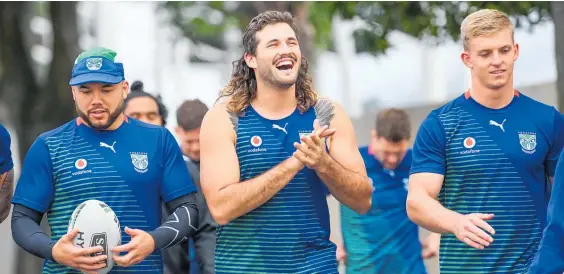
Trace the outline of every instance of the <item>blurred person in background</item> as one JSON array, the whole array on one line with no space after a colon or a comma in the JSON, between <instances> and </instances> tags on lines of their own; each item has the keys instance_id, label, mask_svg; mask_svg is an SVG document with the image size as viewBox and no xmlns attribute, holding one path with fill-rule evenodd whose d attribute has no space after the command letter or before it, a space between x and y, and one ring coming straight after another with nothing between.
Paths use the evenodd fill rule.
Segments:
<instances>
[{"instance_id":1,"label":"blurred person in background","mask_svg":"<svg viewBox=\"0 0 564 274\"><path fill-rule=\"evenodd\" d=\"M204 103L197 99L184 101L178 108L176 114L177 122L176 135L180 142L180 146L192 177L198 191L197 199L200 211L200 218L198 231L191 239L195 249L195 256L197 264L200 268L193 269L193 273L198 270L202 274L209 274L214 273L214 254L216 243L216 229L217 225L210 214L202 189L200 182L200 131L201 125L208 108Z\"/></svg>"},{"instance_id":2,"label":"blurred person in background","mask_svg":"<svg viewBox=\"0 0 564 274\"><path fill-rule=\"evenodd\" d=\"M160 96L155 96L144 91L144 84L140 81L136 81L131 85L130 90L124 102L124 113L129 116L140 121L159 126L166 126L166 120L168 115L168 111L165 105L163 104Z\"/></svg>"},{"instance_id":3,"label":"blurred person in background","mask_svg":"<svg viewBox=\"0 0 564 274\"><path fill-rule=\"evenodd\" d=\"M231 80L221 93L216 104L205 116L201 130L201 173L202 187L211 213L218 225L215 268L218 273L337 273L336 246L330 240L330 219L326 196L327 190L340 202L361 213L369 210L372 188L357 146L355 134L350 118L339 104L326 98L319 98L313 87L306 59L301 56L295 19L289 12L267 11L254 17L247 26L243 35L244 54L234 64Z\"/></svg>"},{"instance_id":4,"label":"blurred person in background","mask_svg":"<svg viewBox=\"0 0 564 274\"><path fill-rule=\"evenodd\" d=\"M408 274L425 274L426 270L423 260L437 255L440 242L440 234L432 233L420 244L418 226L409 220L406 210L407 189L409 173L412 158L409 146L411 135L411 125L408 115L404 110L392 108L381 111L376 118L375 128L371 133L371 140L369 146L359 148L368 173L373 185L372 204L367 214L361 215L341 204L341 227L344 243L343 249L346 254L346 272L362 274L381 273Z\"/></svg>"},{"instance_id":5,"label":"blurred person in background","mask_svg":"<svg viewBox=\"0 0 564 274\"><path fill-rule=\"evenodd\" d=\"M536 101L514 89L514 66L519 56L519 47L514 38L514 26L507 15L497 10L483 9L466 16L461 25L461 38L463 45L461 60L471 71L471 87L455 99L432 111L420 126L413 149L413 155L407 203L407 209L410 219L426 229L442 234L439 261L441 273L527 273L539 246L546 221L549 190L564 141L564 121L561 114L553 107Z\"/></svg>"},{"instance_id":6,"label":"blurred person in background","mask_svg":"<svg viewBox=\"0 0 564 274\"><path fill-rule=\"evenodd\" d=\"M125 80L123 64L117 60L115 51L100 47L82 52L75 61L69 83L75 103L78 117L57 128L41 134L34 142L27 153L13 199L12 234L15 242L26 251L45 260L42 273L92 273L104 267L107 256L112 256L115 263L111 273L162 273L163 266L160 250L177 244L197 231L198 209L194 194L197 190L192 182L179 147L172 134L164 128L144 123L124 116L124 102L129 90L129 82ZM69 220L76 207L85 200L100 200L112 208L124 229L121 236L121 245L112 248L104 255L102 246L83 248L75 246L72 241L79 232L78 227L68 232ZM44 233L39 225L45 212L48 218L51 237ZM163 223L160 209L163 201L172 212Z\"/></svg>"},{"instance_id":7,"label":"blurred person in background","mask_svg":"<svg viewBox=\"0 0 564 274\"><path fill-rule=\"evenodd\" d=\"M183 152L185 161L188 167L192 180L198 187L197 200L200 218L198 230L191 238L175 246L162 250L165 274L184 273L201 274L213 273L213 251L215 244L215 227L209 213L205 215L202 210L207 210L199 182L199 147L198 143L199 133L199 127L207 109L199 100L187 101L177 109L177 121L179 125L176 130L177 136L180 140L180 147ZM131 117L150 124L161 126L165 126L168 112L160 97L144 91L144 84L140 81L135 81L131 86L131 91L125 100L125 114ZM163 203L162 210L163 217L169 216L170 212ZM182 130L185 126L186 130Z\"/></svg>"},{"instance_id":8,"label":"blurred person in background","mask_svg":"<svg viewBox=\"0 0 564 274\"><path fill-rule=\"evenodd\" d=\"M13 163L11 149L11 138L9 133L5 127L0 124L0 224L8 217L11 207L11 202L13 194L14 176Z\"/></svg>"}]
</instances>

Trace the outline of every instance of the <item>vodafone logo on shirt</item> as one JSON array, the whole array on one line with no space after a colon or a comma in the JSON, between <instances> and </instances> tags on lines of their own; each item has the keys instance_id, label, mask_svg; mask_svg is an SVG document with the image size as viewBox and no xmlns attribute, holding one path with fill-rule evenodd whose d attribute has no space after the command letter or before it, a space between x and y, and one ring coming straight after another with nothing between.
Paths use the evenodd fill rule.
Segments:
<instances>
[{"instance_id":1,"label":"vodafone logo on shirt","mask_svg":"<svg viewBox=\"0 0 564 274\"><path fill-rule=\"evenodd\" d=\"M254 148L248 150L249 153L260 152L265 152L267 148L263 148L261 147L263 143L262 137L255 135L250 138L250 143Z\"/></svg>"},{"instance_id":2,"label":"vodafone logo on shirt","mask_svg":"<svg viewBox=\"0 0 564 274\"><path fill-rule=\"evenodd\" d=\"M473 148L476 144L476 142L474 138L472 137L469 137L465 138L463 143L465 148L469 149Z\"/></svg>"},{"instance_id":3,"label":"vodafone logo on shirt","mask_svg":"<svg viewBox=\"0 0 564 274\"><path fill-rule=\"evenodd\" d=\"M84 169L87 165L87 161L84 159L77 159L75 162L75 167L80 170Z\"/></svg>"},{"instance_id":4,"label":"vodafone logo on shirt","mask_svg":"<svg viewBox=\"0 0 564 274\"><path fill-rule=\"evenodd\" d=\"M80 158L75 161L74 164L75 168L79 171L73 172L72 171L72 175L75 176L88 173L92 173L92 170L85 170L86 166L87 168L88 163L86 159Z\"/></svg>"},{"instance_id":5,"label":"vodafone logo on shirt","mask_svg":"<svg viewBox=\"0 0 564 274\"><path fill-rule=\"evenodd\" d=\"M262 145L262 138L259 136L252 136L250 142L251 142L251 145L255 146L253 147L258 147Z\"/></svg>"},{"instance_id":6,"label":"vodafone logo on shirt","mask_svg":"<svg viewBox=\"0 0 564 274\"><path fill-rule=\"evenodd\" d=\"M467 150L461 151L460 154L471 154L478 153L481 151L477 149L472 149L475 147L477 143L475 139L473 137L469 136L470 137L466 137L463 141L463 145Z\"/></svg>"}]
</instances>

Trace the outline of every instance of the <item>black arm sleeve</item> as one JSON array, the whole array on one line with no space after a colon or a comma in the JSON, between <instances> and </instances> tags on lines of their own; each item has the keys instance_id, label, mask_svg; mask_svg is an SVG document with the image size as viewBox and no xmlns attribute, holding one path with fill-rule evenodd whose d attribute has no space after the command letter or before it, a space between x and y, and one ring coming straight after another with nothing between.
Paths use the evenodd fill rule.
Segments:
<instances>
[{"instance_id":1,"label":"black arm sleeve","mask_svg":"<svg viewBox=\"0 0 564 274\"><path fill-rule=\"evenodd\" d=\"M199 211L194 192L180 197L166 203L166 205L172 213L162 225L153 231L148 233L154 238L155 244L155 249L161 249L176 245L184 240L189 236L193 235L197 231L198 223L198 215Z\"/></svg>"},{"instance_id":2,"label":"black arm sleeve","mask_svg":"<svg viewBox=\"0 0 564 274\"><path fill-rule=\"evenodd\" d=\"M39 212L19 204L14 204L11 221L11 225L12 235L15 242L26 251L34 255L44 259L54 261L52 254L52 249L56 242L52 242L49 236L46 235L41 229L40 224L43 214Z\"/></svg>"}]
</instances>

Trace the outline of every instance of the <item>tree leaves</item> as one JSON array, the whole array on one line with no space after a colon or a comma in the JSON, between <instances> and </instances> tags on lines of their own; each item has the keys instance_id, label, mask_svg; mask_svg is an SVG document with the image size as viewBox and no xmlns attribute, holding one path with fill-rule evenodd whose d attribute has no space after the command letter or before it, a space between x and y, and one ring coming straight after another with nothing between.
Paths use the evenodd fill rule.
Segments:
<instances>
[{"instance_id":1,"label":"tree leaves","mask_svg":"<svg viewBox=\"0 0 564 274\"><path fill-rule=\"evenodd\" d=\"M470 13L479 9L486 8L498 9L511 16L517 27L527 27L531 30L536 25L550 19L550 7L549 2L526 1L520 2L487 1L483 2L459 1L389 2L337 1L310 2L308 16L309 22L315 31L313 38L317 49L328 50L333 49L332 32L334 16L340 16L344 19L361 21L365 27L355 31L354 36L357 52L367 52L375 54L383 53L391 46L388 40L388 34L393 31L400 31L419 39L428 39L432 38L439 43L450 40L458 41L460 34L460 25L465 17ZM302 2L282 2L275 7L266 2L254 1L256 2L170 2L166 3L167 8L174 14L176 25L180 27L188 38L198 41L206 42L223 49L222 36L225 24L236 24L242 30L254 16L265 8L285 7L289 11L296 5L302 5ZM224 19L220 25L212 24L205 17L211 10L221 13ZM185 7L199 6L198 14L186 12L182 12ZM190 16L197 16L190 20L182 19Z\"/></svg>"}]
</instances>

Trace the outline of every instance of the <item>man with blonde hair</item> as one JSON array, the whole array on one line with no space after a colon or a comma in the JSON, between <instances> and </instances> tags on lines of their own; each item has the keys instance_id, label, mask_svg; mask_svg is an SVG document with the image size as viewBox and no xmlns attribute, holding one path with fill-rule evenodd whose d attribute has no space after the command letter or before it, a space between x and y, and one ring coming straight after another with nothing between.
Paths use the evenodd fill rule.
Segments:
<instances>
[{"instance_id":1,"label":"man with blonde hair","mask_svg":"<svg viewBox=\"0 0 564 274\"><path fill-rule=\"evenodd\" d=\"M461 59L471 72L471 87L459 97L430 113L419 129L414 146L407 205L408 216L416 223L432 231L442 234L440 252L440 273L527 273L538 248L545 222L549 189L564 140L564 120L555 108L536 101L516 91L513 85L513 66L519 55L519 46L514 40L514 27L507 15L499 11L484 9L470 14L462 23L461 31L464 48Z\"/></svg>"}]
</instances>

